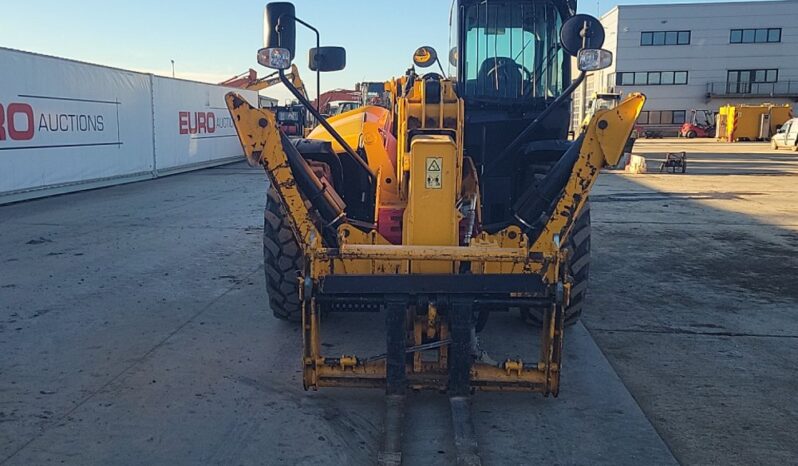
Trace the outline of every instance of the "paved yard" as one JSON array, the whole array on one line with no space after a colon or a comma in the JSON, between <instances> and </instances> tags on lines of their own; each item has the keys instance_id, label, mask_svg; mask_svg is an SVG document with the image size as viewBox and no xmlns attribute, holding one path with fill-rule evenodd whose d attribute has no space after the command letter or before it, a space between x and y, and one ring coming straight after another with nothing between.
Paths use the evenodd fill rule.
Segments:
<instances>
[{"instance_id":1,"label":"paved yard","mask_svg":"<svg viewBox=\"0 0 798 466\"><path fill-rule=\"evenodd\" d=\"M161 179L0 207L0 464L371 464L378 448L383 394L371 390L302 392L299 369L299 331L270 317L259 256L265 175L241 164ZM798 285L798 210L796 206L798 157L792 152L774 152L764 145L661 140L639 142L635 151L647 155L651 169L666 151L687 150L690 166L688 175L603 175L593 197L594 251L591 290L584 322L568 332L562 394L557 400L518 394L477 394L473 405L481 451L486 464L725 464L783 464L797 458L798 406L792 394L798 380ZM452 454L446 397L428 394L411 397L405 454L408 464L448 464ZM356 329L334 316L324 323L331 353L353 345L378 354L383 346L379 316L367 316ZM522 351L514 344L531 331L510 314L490 319L483 340L505 352Z\"/></svg>"},{"instance_id":2,"label":"paved yard","mask_svg":"<svg viewBox=\"0 0 798 466\"><path fill-rule=\"evenodd\" d=\"M593 199L595 253L589 308L584 323L654 426L682 464L790 464L798 458L798 402L793 394L798 383L798 214L798 153L772 150L764 143L725 144L699 140L658 140L638 142L635 152L646 155L649 169L656 169L665 152L687 151L689 174L604 175Z\"/></svg>"}]
</instances>

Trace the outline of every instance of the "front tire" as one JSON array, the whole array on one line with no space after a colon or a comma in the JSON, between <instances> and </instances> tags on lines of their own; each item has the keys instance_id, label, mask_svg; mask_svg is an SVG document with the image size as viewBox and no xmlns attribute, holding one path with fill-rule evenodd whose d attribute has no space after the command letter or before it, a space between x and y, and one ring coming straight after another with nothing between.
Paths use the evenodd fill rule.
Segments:
<instances>
[{"instance_id":1,"label":"front tire","mask_svg":"<svg viewBox=\"0 0 798 466\"><path fill-rule=\"evenodd\" d=\"M301 309L299 300L298 275L302 267L302 251L286 219L286 214L274 189L270 188L267 195L267 202L264 212L263 249L264 265L267 293L271 310L276 318L292 322L301 322Z\"/></svg>"},{"instance_id":2,"label":"front tire","mask_svg":"<svg viewBox=\"0 0 798 466\"><path fill-rule=\"evenodd\" d=\"M591 258L591 232L590 203L588 199L568 238L568 246L571 251L568 262L569 273L573 280L571 290L571 296L569 304L565 311L565 325L569 326L577 323L581 317L587 291ZM537 325L542 325L545 309L539 308L522 309L522 316L527 322Z\"/></svg>"}]
</instances>

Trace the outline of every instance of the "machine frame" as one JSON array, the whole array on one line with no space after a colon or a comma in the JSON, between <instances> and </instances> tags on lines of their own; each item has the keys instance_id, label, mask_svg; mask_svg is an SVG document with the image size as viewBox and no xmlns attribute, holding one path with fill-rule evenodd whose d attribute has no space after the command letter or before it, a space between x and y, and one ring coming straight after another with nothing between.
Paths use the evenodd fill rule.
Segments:
<instances>
[{"instance_id":1,"label":"machine frame","mask_svg":"<svg viewBox=\"0 0 798 466\"><path fill-rule=\"evenodd\" d=\"M534 243L515 225L494 234L484 232L473 239L469 246L432 246L392 245L376 231L365 232L347 223L337 227L337 247L323 246L323 234L307 208L291 172L284 139L276 125L273 113L253 107L234 92L226 98L250 164L263 165L280 197L306 257L306 268L298 279L302 306L303 350L303 380L306 388L335 387L387 387L389 392L404 387L457 391L480 390L522 390L558 395L562 354L563 308L568 302L570 291L569 277L562 271L568 252L561 247L603 166L616 164L646 98L633 94L614 109L595 112L580 142L578 159L553 214ZM517 305L543 298L553 300L541 332L541 357L534 363L506 359L498 366L468 362L474 304L482 299ZM321 351L320 307L323 303L385 304L388 353L379 357L359 357L354 355L324 356ZM410 274L413 264L444 263L456 271L464 263L471 263L470 274ZM420 364L415 353L437 349L439 356L436 364ZM440 305L448 306L448 321L441 319L438 309ZM412 321L413 344L408 346L405 332ZM419 334L432 335L437 344L420 342ZM414 353L413 363L404 363L406 353ZM442 370L450 359L449 371Z\"/></svg>"}]
</instances>

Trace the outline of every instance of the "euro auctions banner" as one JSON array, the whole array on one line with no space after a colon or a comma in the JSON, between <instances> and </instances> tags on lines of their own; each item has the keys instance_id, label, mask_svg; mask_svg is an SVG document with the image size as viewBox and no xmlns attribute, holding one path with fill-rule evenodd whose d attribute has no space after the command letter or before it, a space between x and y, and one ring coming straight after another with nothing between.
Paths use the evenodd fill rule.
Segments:
<instances>
[{"instance_id":1,"label":"euro auctions banner","mask_svg":"<svg viewBox=\"0 0 798 466\"><path fill-rule=\"evenodd\" d=\"M151 173L154 168L152 145L152 106L150 92L150 79L148 75L0 48L0 193L40 189L46 187Z\"/></svg>"},{"instance_id":2,"label":"euro auctions banner","mask_svg":"<svg viewBox=\"0 0 798 466\"><path fill-rule=\"evenodd\" d=\"M243 158L243 153L223 96L232 89L209 84L160 77L9 49L0 48L0 203L140 179L155 177L159 174L197 168ZM257 92L236 90L254 105L258 102Z\"/></svg>"},{"instance_id":3,"label":"euro auctions banner","mask_svg":"<svg viewBox=\"0 0 798 466\"><path fill-rule=\"evenodd\" d=\"M159 171L205 164L219 160L243 157L243 152L230 115L224 100L225 94L233 89L207 84L155 77L153 85L155 108L155 149L157 156L157 167ZM257 106L258 98L256 92L234 89L252 104Z\"/></svg>"}]
</instances>

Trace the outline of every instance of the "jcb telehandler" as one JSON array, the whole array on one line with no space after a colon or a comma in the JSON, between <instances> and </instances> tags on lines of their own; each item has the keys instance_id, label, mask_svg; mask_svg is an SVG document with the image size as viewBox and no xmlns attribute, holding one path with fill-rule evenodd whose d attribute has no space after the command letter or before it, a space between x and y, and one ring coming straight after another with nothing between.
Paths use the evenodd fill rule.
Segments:
<instances>
[{"instance_id":1,"label":"jcb telehandler","mask_svg":"<svg viewBox=\"0 0 798 466\"><path fill-rule=\"evenodd\" d=\"M632 95L611 110L598 110L574 141L567 141L570 96L588 72L610 66L613 56L603 49L604 29L594 17L575 14L575 0L456 0L451 17L450 76L416 69L441 65L433 48L423 46L414 53L414 65L404 76L385 82L391 108L367 106L325 120L285 77L282 82L321 124L305 139L291 140L280 132L272 112L255 108L238 95L228 93L227 102L248 160L264 167L271 182L264 224L264 255L271 309L278 318L301 321L303 333L302 363L304 387L384 387L389 396L386 426L396 422L395 413L406 388L446 390L451 395L453 418L463 418L465 396L475 389L528 391L558 395L565 326L579 318L587 282L590 242L588 196L602 166L616 164L644 102L643 95ZM542 326L538 362L504 359L497 363L480 357L475 335L492 312L518 308ZM379 356L345 355L328 356L321 353L320 315L338 312L384 312L387 351ZM292 3L268 3L265 13L265 47L258 52L258 63L284 72L295 58L295 28L298 23ZM345 66L345 51L339 47L318 47L310 50L310 69L335 72ZM576 56L580 73L571 80L571 56ZM394 439L387 435L385 452L398 452Z\"/></svg>"}]
</instances>

